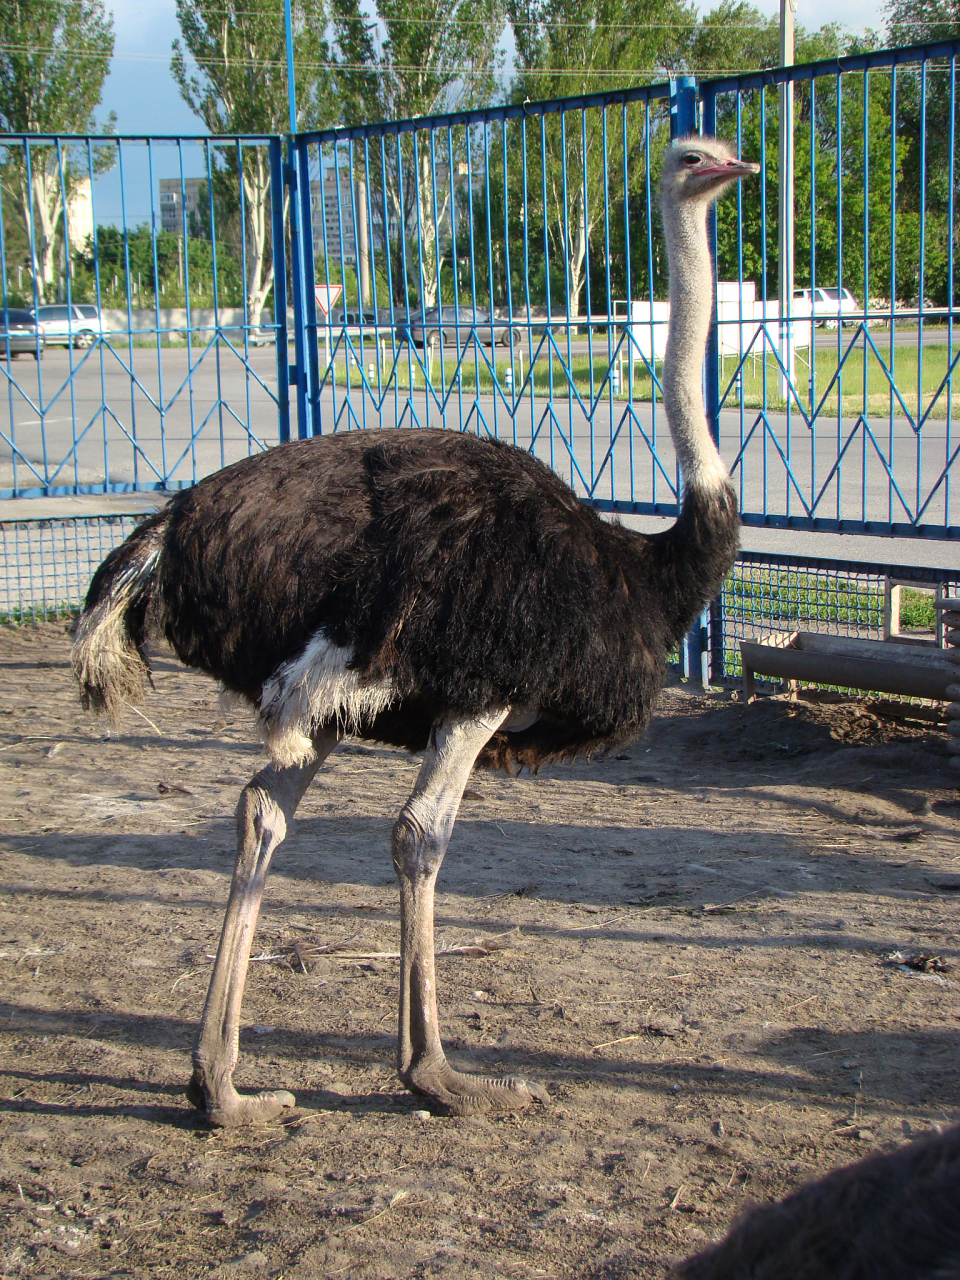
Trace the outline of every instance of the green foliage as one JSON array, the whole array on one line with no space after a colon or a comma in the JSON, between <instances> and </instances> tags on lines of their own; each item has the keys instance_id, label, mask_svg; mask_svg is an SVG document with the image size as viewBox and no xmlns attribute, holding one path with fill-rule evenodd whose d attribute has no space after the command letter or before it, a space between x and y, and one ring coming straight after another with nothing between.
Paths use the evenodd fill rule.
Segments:
<instances>
[{"instance_id":1,"label":"green foliage","mask_svg":"<svg viewBox=\"0 0 960 1280\"><path fill-rule=\"evenodd\" d=\"M751 565L737 565L724 587L724 595L734 618L761 631L775 621L778 628L803 629L804 624L826 622L866 629L882 627L884 610L883 587L791 570L770 570Z\"/></svg>"},{"instance_id":2,"label":"green foliage","mask_svg":"<svg viewBox=\"0 0 960 1280\"><path fill-rule=\"evenodd\" d=\"M835 285L841 277L857 296L888 293L890 281L891 115L889 77L878 73L869 77L849 76L839 82L826 76L813 84L802 80L794 86L795 280L797 288L810 284L812 268L819 284ZM763 162L766 182L749 181L725 194L718 206L718 274L721 279L737 279L741 251L744 277L762 286L765 270L768 295L776 297L779 262L778 225L779 104L777 90L767 88L742 95L738 117L735 95L722 95L718 101L717 133L735 139L739 128L744 156ZM765 18L749 5L728 2L701 26L698 59L737 71L745 58L767 67L778 63L777 20ZM852 39L831 24L813 33L797 29L797 62L808 62L851 54L873 46L875 39ZM864 254L864 205L869 215L868 260ZM907 250L908 228L905 224L898 239L898 255ZM838 236L838 207L842 210L842 242ZM742 214L742 237L738 233L738 201ZM763 236L764 203L766 214L766 243Z\"/></svg>"},{"instance_id":3,"label":"green foliage","mask_svg":"<svg viewBox=\"0 0 960 1280\"><path fill-rule=\"evenodd\" d=\"M171 72L184 100L213 134L277 134L289 130L284 13L283 0L177 0L177 15L183 39L174 42ZM249 145L242 148L226 147L216 153L214 185L225 219L233 219L227 234L239 259L246 238L247 302L251 323L257 324L273 283L271 241L269 163L265 146ZM326 39L327 15L324 0L294 0L293 13L298 129L308 129L334 122L339 116L339 104L334 88ZM238 194L242 183L246 218L240 226Z\"/></svg>"},{"instance_id":4,"label":"green foliage","mask_svg":"<svg viewBox=\"0 0 960 1280\"><path fill-rule=\"evenodd\" d=\"M532 121L525 134L528 172L527 247L522 278L545 300L549 282L551 307L581 314L589 289L591 310L607 313L626 290L626 238L629 233L633 275L630 289L635 297L646 282L646 219L625 216L624 193L617 194L627 154L628 203L642 208L645 185L645 131L649 121L641 104L624 109L573 111ZM681 0L508 0L508 14L517 50L517 75L510 94L515 103L594 93L662 80L685 67L690 30L696 27L695 9ZM523 142L517 139L508 154L506 185L516 193L520 188ZM665 143L663 107L652 110L653 151L657 160Z\"/></svg>"},{"instance_id":5,"label":"green foliage","mask_svg":"<svg viewBox=\"0 0 960 1280\"><path fill-rule=\"evenodd\" d=\"M451 0L440 8L431 0L376 0L371 9L359 0L331 0L331 15L336 38L336 57L340 99L344 122L408 119L455 109L465 109L488 102L495 84L496 50L504 26L503 0Z\"/></svg>"},{"instance_id":6,"label":"green foliage","mask_svg":"<svg viewBox=\"0 0 960 1280\"><path fill-rule=\"evenodd\" d=\"M115 226L97 226L95 255L93 242L89 240L84 251L75 257L72 296L78 302L96 300L95 265L99 265L101 302L106 307L126 306L128 276L133 306L153 306L158 296L161 308L185 306L186 284L188 275L192 305L213 306L214 247L209 240L186 238L186 259L180 237L170 232L158 232L155 237L156 267L154 263L154 238L148 225L143 224L125 234ZM240 263L225 243L218 242L216 248L217 301L219 306L236 307L243 304L242 276Z\"/></svg>"},{"instance_id":7,"label":"green foliage","mask_svg":"<svg viewBox=\"0 0 960 1280\"><path fill-rule=\"evenodd\" d=\"M340 100L345 122L412 118L485 105L492 98L499 59L497 48L504 25L503 0L453 0L440 8L431 0L376 0L372 10L360 0L331 0ZM425 306L433 306L442 290L440 260L446 257L466 200L460 168L466 156L467 130L455 127L433 162L431 139L424 134L403 133L387 141L381 156L371 146L369 176L359 155L354 157L350 180L370 182L369 198L374 217L371 240L405 242L414 249L408 260ZM404 304L404 284L399 259L394 259L397 270L378 299Z\"/></svg>"},{"instance_id":8,"label":"green foliage","mask_svg":"<svg viewBox=\"0 0 960 1280\"><path fill-rule=\"evenodd\" d=\"M213 134L251 134L284 133L289 129L284 12L283 0L176 0L177 16L183 39L174 42L171 72L184 100ZM324 35L327 23L324 0L294 0L294 64L297 82L298 129L316 128L332 120L332 83L329 70L329 50ZM190 73L188 54L197 67L197 74Z\"/></svg>"},{"instance_id":9,"label":"green foliage","mask_svg":"<svg viewBox=\"0 0 960 1280\"><path fill-rule=\"evenodd\" d=\"M0 24L4 42L0 50L0 126L6 132L85 133L94 131L93 113L99 102L114 46L113 21L101 0L0 0Z\"/></svg>"}]
</instances>

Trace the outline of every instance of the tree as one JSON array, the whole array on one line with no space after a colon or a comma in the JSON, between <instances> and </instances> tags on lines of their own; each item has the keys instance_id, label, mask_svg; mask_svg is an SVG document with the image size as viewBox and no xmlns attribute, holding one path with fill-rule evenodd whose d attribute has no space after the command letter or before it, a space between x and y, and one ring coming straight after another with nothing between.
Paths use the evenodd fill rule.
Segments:
<instances>
[{"instance_id":1,"label":"tree","mask_svg":"<svg viewBox=\"0 0 960 1280\"><path fill-rule=\"evenodd\" d=\"M494 90L498 46L504 27L503 0L377 0L372 18L360 0L331 0L345 122L415 118L487 104ZM450 132L451 144L437 160L426 137L414 134L398 135L395 147L369 158L374 230L381 243L396 239L419 283L422 272L422 306L432 307L438 299L441 258L468 198L462 183L469 132L461 127ZM367 156L347 170L347 181L367 180ZM403 297L402 280L392 282L394 297Z\"/></svg>"},{"instance_id":2,"label":"tree","mask_svg":"<svg viewBox=\"0 0 960 1280\"><path fill-rule=\"evenodd\" d=\"M283 0L177 0L177 15L183 40L174 41L171 71L184 100L212 134L274 134L287 132L289 121ZM273 283L270 223L270 171L267 147L249 144L241 148L225 147L218 151L218 171L232 173L243 187L247 246L247 304L250 324L257 325ZM339 110L330 77L328 45L323 34L328 24L324 0L295 0L293 9L298 129L315 128L336 118ZM196 64L197 75L188 71L188 53Z\"/></svg>"},{"instance_id":3,"label":"tree","mask_svg":"<svg viewBox=\"0 0 960 1280\"><path fill-rule=\"evenodd\" d=\"M960 167L951 153L950 61L945 59L927 62L925 84L918 67L903 67L897 71L897 154L902 163L897 195L897 221L896 287L901 300L915 301L920 295L920 233L924 233L924 265L923 294L939 304L951 304L949 272L950 212L950 171L953 158L954 245L960 228ZM886 7L889 43L896 45L955 39L960 35L960 5L954 0L890 0ZM960 120L954 114L953 133L957 137Z\"/></svg>"},{"instance_id":4,"label":"tree","mask_svg":"<svg viewBox=\"0 0 960 1280\"><path fill-rule=\"evenodd\" d=\"M8 133L81 134L95 132L93 113L99 104L114 45L113 22L101 0L0 0L0 20L5 40L0 50L0 127ZM57 248L59 242L65 266L64 212L81 183L113 164L112 148L94 148L92 166L80 148L8 144L1 181L28 241L32 237L31 266L37 291L43 298L53 291L57 275Z\"/></svg>"},{"instance_id":5,"label":"tree","mask_svg":"<svg viewBox=\"0 0 960 1280\"><path fill-rule=\"evenodd\" d=\"M810 81L799 81L794 88L795 279L797 286L809 285L814 264L818 283L835 285L840 277L858 291L884 291L890 281L889 210L891 175L889 77L880 73L868 78L855 73L840 80L840 108L838 121L838 81L832 77L819 77L812 93ZM763 235L763 196L761 183L750 183L717 202L718 272L721 279L737 279L742 260L743 276L761 286L765 272L768 292L775 293L778 273L778 91L770 87L737 94L721 94L717 100L717 132L735 140L738 128L744 155L763 163L766 175L766 242ZM779 63L778 24L741 0L724 0L720 7L701 21L691 41L690 64L705 76L773 67ZM831 59L875 46L873 37L848 37L830 23L814 32L797 27L797 63ZM865 246L863 233L865 201L869 220L869 242ZM837 235L837 208L842 201L842 242ZM766 152L763 156L763 111L765 105ZM868 193L864 186L864 172L869 175Z\"/></svg>"},{"instance_id":6,"label":"tree","mask_svg":"<svg viewBox=\"0 0 960 1280\"><path fill-rule=\"evenodd\" d=\"M161 306L185 305L187 276L192 300L213 296L213 246L208 237L187 237L185 260L181 236L169 231L154 232L146 222L135 228L123 230L110 225L98 225L95 235L75 257L74 299L81 301L97 297L95 277L99 271L101 299L110 299L113 305L124 306L128 291L137 307L163 298ZM217 295L220 307L242 305L243 289L239 260L219 239L217 245Z\"/></svg>"},{"instance_id":7,"label":"tree","mask_svg":"<svg viewBox=\"0 0 960 1280\"><path fill-rule=\"evenodd\" d=\"M695 9L684 0L508 0L509 18L516 44L518 72L511 97L516 101L533 101L603 92L664 79L682 64L686 32L695 24ZM625 147L632 180L639 188L644 176L643 108L611 111L612 126L605 131L605 115L597 108L546 116L538 136L528 136L528 168L537 174L529 215L544 219L554 255L563 264L562 291L570 316L580 315L590 244L609 207L602 191L603 174L622 172ZM540 208L546 190L546 208Z\"/></svg>"}]
</instances>

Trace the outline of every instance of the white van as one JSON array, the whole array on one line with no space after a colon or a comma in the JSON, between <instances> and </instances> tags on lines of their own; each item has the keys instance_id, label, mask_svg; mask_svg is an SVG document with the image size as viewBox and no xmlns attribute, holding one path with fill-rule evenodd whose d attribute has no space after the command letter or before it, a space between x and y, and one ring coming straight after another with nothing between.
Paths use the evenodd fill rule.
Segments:
<instances>
[{"instance_id":1,"label":"white van","mask_svg":"<svg viewBox=\"0 0 960 1280\"><path fill-rule=\"evenodd\" d=\"M102 322L98 308L94 305L82 304L49 304L39 306L33 310L38 325L42 328L46 345L72 345L83 348L90 347L103 333Z\"/></svg>"},{"instance_id":2,"label":"white van","mask_svg":"<svg viewBox=\"0 0 960 1280\"><path fill-rule=\"evenodd\" d=\"M848 288L822 287L818 286L814 289L805 288L794 291L792 313L795 320L809 319L812 315L817 326L823 326L833 329L837 328L838 323L848 324L857 322L846 317L862 316L862 307Z\"/></svg>"}]
</instances>

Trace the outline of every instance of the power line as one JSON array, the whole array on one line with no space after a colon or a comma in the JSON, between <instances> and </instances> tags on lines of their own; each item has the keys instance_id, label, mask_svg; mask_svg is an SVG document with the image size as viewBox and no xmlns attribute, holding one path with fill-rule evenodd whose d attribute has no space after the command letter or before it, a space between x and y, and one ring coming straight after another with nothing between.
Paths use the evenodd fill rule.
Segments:
<instances>
[{"instance_id":1,"label":"power line","mask_svg":"<svg viewBox=\"0 0 960 1280\"><path fill-rule=\"evenodd\" d=\"M574 67L564 68L517 68L517 75L553 77L629 77L666 74L663 66L633 68ZM297 61L296 66L301 70L366 72L372 75L379 75L385 72L423 74L430 71L421 64L406 64L386 63L379 65L330 61L321 63ZM274 59L229 58L231 66L286 70L286 60ZM704 76L747 74L753 71L773 68L730 68L702 67L684 69L685 74ZM102 54L73 50L68 51L33 47L18 48L9 46L0 46L0 52L31 52L49 54L68 52L71 57L101 58ZM115 53L112 57L130 60L166 62L169 55L137 53ZM461 68L457 72L457 78L476 78L491 74L488 69L473 71ZM205 62L217 65L217 59L195 59L199 69L203 71Z\"/></svg>"},{"instance_id":2,"label":"power line","mask_svg":"<svg viewBox=\"0 0 960 1280\"><path fill-rule=\"evenodd\" d=\"M777 23L775 18L759 22L725 22L712 24L707 20L664 22L604 23L587 20L582 22L523 20L505 23L515 29L618 31L649 30L693 30L722 25L724 30L771 31L776 35ZM264 18L263 10L245 10L227 6L222 8L205 8L204 16L239 18ZM377 18L385 26L408 25L436 25L437 20L398 16L387 20ZM488 27L490 23L484 19L470 19L453 16L449 20L451 25ZM910 22L910 28L951 26L950 22ZM169 12L169 6L164 4L141 4L138 9L150 9L160 12ZM841 22L840 26L852 30L864 31L874 29L863 25L853 28ZM47 0L48 4L61 4L63 0Z\"/></svg>"},{"instance_id":3,"label":"power line","mask_svg":"<svg viewBox=\"0 0 960 1280\"><path fill-rule=\"evenodd\" d=\"M557 76L569 77L663 75L665 71L664 65L655 65L631 68L611 67L516 67L516 74L535 78ZM0 53L34 53L46 55L64 54L74 58L98 59L107 56L128 61L167 62L170 55L119 51L109 55L100 52L37 46L16 46L0 44ZM306 71L311 70L368 72L372 75L387 73L430 73L423 65L386 62L380 64L343 62L334 60L323 62L308 62L297 59L296 66ZM683 67L684 74L703 76L744 74L777 68L776 62L767 67ZM286 59L229 57L231 66L286 70ZM201 70L207 65L223 65L218 57L200 58L190 54ZM486 69L474 71L463 69L457 73L464 77L490 74ZM945 69L930 65L929 72ZM886 69L873 68L872 73Z\"/></svg>"}]
</instances>

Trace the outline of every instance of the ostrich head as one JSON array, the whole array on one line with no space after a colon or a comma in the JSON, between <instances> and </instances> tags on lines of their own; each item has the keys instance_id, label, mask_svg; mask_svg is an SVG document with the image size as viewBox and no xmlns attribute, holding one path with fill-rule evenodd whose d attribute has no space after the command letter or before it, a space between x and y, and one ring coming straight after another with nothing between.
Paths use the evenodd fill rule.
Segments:
<instances>
[{"instance_id":1,"label":"ostrich head","mask_svg":"<svg viewBox=\"0 0 960 1280\"><path fill-rule=\"evenodd\" d=\"M674 142L664 157L661 186L664 203L676 205L682 202L694 202L707 207L730 183L759 171L758 164L739 159L729 145L717 138L690 135Z\"/></svg>"}]
</instances>

